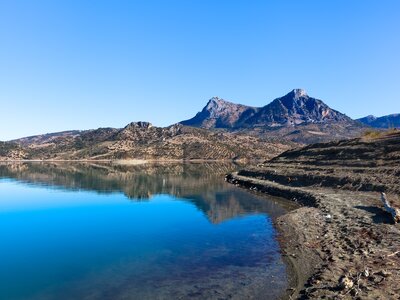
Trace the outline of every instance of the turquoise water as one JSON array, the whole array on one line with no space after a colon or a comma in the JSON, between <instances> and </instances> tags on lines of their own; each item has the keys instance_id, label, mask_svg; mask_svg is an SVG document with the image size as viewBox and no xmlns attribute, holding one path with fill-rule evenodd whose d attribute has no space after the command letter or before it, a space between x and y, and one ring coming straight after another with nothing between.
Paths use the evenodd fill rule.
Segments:
<instances>
[{"instance_id":1,"label":"turquoise water","mask_svg":"<svg viewBox=\"0 0 400 300\"><path fill-rule=\"evenodd\" d=\"M221 174L228 166L221 167L185 166L120 167L83 165L9 164L0 166L0 299L244 299L272 299L278 297L286 287L286 275L285 266L281 259L271 218L284 212L285 208L278 202L258 197L223 182Z\"/></svg>"}]
</instances>

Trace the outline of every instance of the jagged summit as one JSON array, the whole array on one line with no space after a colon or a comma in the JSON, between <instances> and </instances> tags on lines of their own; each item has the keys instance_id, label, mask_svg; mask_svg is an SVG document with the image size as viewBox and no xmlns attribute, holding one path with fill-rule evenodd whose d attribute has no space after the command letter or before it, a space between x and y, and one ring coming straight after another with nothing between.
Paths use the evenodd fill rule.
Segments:
<instances>
[{"instance_id":1,"label":"jagged summit","mask_svg":"<svg viewBox=\"0 0 400 300\"><path fill-rule=\"evenodd\" d=\"M286 95L286 96L290 96L289 95L293 97L294 99L298 99L304 97L308 97L308 96L307 92L303 89L293 89L291 92Z\"/></svg>"},{"instance_id":2,"label":"jagged summit","mask_svg":"<svg viewBox=\"0 0 400 300\"><path fill-rule=\"evenodd\" d=\"M308 96L304 90L296 89L284 96L276 99L269 104L259 110L259 112L246 122L251 126L291 126L308 123L339 122L353 122L350 118L343 114L331 108L321 100Z\"/></svg>"},{"instance_id":3,"label":"jagged summit","mask_svg":"<svg viewBox=\"0 0 400 300\"><path fill-rule=\"evenodd\" d=\"M205 107L207 110L211 110L223 107L230 104L234 104L230 102L216 96L209 99Z\"/></svg>"},{"instance_id":4,"label":"jagged summit","mask_svg":"<svg viewBox=\"0 0 400 300\"><path fill-rule=\"evenodd\" d=\"M215 103L221 102L225 102L225 100L217 96L213 96L215 97L210 98L208 102L208 103L217 102Z\"/></svg>"},{"instance_id":5,"label":"jagged summit","mask_svg":"<svg viewBox=\"0 0 400 300\"><path fill-rule=\"evenodd\" d=\"M180 122L181 124L190 126L208 128L231 128L235 127L242 115L251 115L255 113L256 109L245 105L237 104L230 102L218 97L212 97L207 103L201 112L197 113L196 116L191 119L184 121Z\"/></svg>"},{"instance_id":6,"label":"jagged summit","mask_svg":"<svg viewBox=\"0 0 400 300\"><path fill-rule=\"evenodd\" d=\"M246 105L237 104L226 100L217 96L214 96L208 101L205 107L206 108L209 110L215 109L217 108L221 109L225 107L240 106L244 106Z\"/></svg>"}]
</instances>

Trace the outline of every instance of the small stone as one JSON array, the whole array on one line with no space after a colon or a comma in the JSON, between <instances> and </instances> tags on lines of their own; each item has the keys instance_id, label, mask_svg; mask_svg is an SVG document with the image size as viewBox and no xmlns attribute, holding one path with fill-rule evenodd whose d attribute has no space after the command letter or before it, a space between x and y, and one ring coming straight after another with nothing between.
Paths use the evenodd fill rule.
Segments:
<instances>
[{"instance_id":1,"label":"small stone","mask_svg":"<svg viewBox=\"0 0 400 300\"><path fill-rule=\"evenodd\" d=\"M354 286L354 282L349 278L347 276L343 276L339 281L339 285L341 288L342 289L350 289Z\"/></svg>"},{"instance_id":2,"label":"small stone","mask_svg":"<svg viewBox=\"0 0 400 300\"><path fill-rule=\"evenodd\" d=\"M363 273L363 274L365 277L369 277L370 273L368 269L365 269Z\"/></svg>"}]
</instances>

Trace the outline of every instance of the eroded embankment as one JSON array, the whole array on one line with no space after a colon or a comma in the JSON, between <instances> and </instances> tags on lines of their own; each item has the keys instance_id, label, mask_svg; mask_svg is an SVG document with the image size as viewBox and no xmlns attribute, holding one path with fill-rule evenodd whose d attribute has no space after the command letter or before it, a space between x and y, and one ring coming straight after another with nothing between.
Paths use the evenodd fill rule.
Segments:
<instances>
[{"instance_id":1,"label":"eroded embankment","mask_svg":"<svg viewBox=\"0 0 400 300\"><path fill-rule=\"evenodd\" d=\"M290 151L255 168L240 171L227 176L227 181L246 188L294 200L304 206L278 218L276 222L283 254L294 276L290 280L291 289L288 291L287 298L314 299L400 299L400 224L394 224L390 216L383 208L379 192L387 192L389 200L395 205L399 206L399 197L400 181L399 177L400 135L384 139L369 141L356 140L309 146L303 149Z\"/></svg>"}]
</instances>

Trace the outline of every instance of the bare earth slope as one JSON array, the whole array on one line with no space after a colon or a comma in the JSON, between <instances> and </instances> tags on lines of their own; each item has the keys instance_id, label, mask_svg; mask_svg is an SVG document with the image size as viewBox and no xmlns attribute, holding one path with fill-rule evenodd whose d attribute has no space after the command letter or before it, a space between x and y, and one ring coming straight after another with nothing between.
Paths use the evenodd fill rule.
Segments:
<instances>
[{"instance_id":1,"label":"bare earth slope","mask_svg":"<svg viewBox=\"0 0 400 300\"><path fill-rule=\"evenodd\" d=\"M359 139L311 145L301 149L290 150L273 159L253 168L250 168L228 176L227 180L235 184L255 190L289 198L305 206L277 219L276 223L281 232L281 242L288 261L297 275L292 284L293 290L289 292L289 296L304 299L399 299L400 287L400 225L392 223L390 215L384 211L379 192L386 192L393 205L400 207L400 132L394 132L376 139Z\"/></svg>"},{"instance_id":2,"label":"bare earth slope","mask_svg":"<svg viewBox=\"0 0 400 300\"><path fill-rule=\"evenodd\" d=\"M272 142L266 139L235 133L214 132L205 129L189 127L178 124L163 128L154 126L146 122L134 122L121 129L105 128L77 132L73 131L60 134L54 134L25 138L11 142L0 143L0 160L16 160L20 159L41 160L114 160L118 159L129 160L135 159L144 160L192 160L196 159L205 160L239 160L243 159L262 160L272 157L290 148L294 143L288 145L277 142Z\"/></svg>"}]
</instances>

